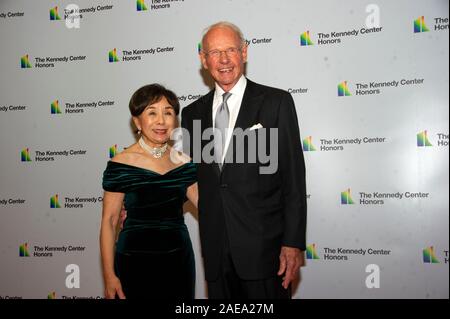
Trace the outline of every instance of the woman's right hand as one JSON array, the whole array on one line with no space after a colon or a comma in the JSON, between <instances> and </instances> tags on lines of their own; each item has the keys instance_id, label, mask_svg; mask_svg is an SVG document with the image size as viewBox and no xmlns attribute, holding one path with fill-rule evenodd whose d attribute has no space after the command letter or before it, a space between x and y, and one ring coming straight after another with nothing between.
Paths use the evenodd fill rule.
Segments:
<instances>
[{"instance_id":1,"label":"woman's right hand","mask_svg":"<svg viewBox=\"0 0 450 319\"><path fill-rule=\"evenodd\" d=\"M117 294L120 300L121 299L126 299L126 298L123 292L120 280L117 276L112 277L112 278L105 281L105 298L108 299L115 299Z\"/></svg>"}]
</instances>

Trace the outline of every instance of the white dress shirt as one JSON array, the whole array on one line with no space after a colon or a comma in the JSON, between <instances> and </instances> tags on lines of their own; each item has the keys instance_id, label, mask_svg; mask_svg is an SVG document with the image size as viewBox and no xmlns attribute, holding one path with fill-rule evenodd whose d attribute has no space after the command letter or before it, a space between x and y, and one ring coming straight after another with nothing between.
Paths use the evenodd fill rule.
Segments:
<instances>
[{"instance_id":1,"label":"white dress shirt","mask_svg":"<svg viewBox=\"0 0 450 319\"><path fill-rule=\"evenodd\" d=\"M232 89L230 90L231 96L228 98L227 103L229 111L229 121L225 144L224 151L222 155L221 163L223 163L226 154L232 135L240 109L243 97L247 84L247 80L243 74L241 77ZM225 92L216 82L215 87L215 91L212 108L212 112L213 128L215 128L215 120L217 111L219 107L223 101L223 95Z\"/></svg>"}]
</instances>

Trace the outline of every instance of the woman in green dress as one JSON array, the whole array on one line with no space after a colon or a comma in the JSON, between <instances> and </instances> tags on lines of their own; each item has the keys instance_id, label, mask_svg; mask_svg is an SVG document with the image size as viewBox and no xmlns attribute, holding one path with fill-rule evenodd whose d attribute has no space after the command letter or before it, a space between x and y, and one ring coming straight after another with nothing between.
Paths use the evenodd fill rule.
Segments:
<instances>
[{"instance_id":1,"label":"woman in green dress","mask_svg":"<svg viewBox=\"0 0 450 319\"><path fill-rule=\"evenodd\" d=\"M195 281L195 261L189 234L183 218L183 205L187 198L197 207L198 195L196 179L196 165L185 156L172 149L168 144L171 132L178 126L179 101L174 93L157 84L151 84L141 88L134 93L129 104L131 115L140 136L139 141L132 145L109 161L103 175L104 199L100 235L100 245L106 298L117 298L194 299ZM128 213L116 243L115 234L123 202ZM175 156L179 161L174 161Z\"/></svg>"}]
</instances>

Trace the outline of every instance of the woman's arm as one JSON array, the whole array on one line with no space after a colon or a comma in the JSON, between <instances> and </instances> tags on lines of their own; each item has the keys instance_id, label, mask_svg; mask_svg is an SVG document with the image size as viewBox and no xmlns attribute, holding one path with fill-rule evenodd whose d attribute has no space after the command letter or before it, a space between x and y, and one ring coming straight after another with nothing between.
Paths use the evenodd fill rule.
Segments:
<instances>
[{"instance_id":1,"label":"woman's arm","mask_svg":"<svg viewBox=\"0 0 450 319\"><path fill-rule=\"evenodd\" d=\"M104 194L101 226L100 235L100 246L102 263L103 275L105 287L105 297L108 299L114 299L117 294L122 299L125 298L119 278L116 275L114 271L114 258L115 236L116 229L124 197L124 193L118 193L105 191Z\"/></svg>"},{"instance_id":2,"label":"woman's arm","mask_svg":"<svg viewBox=\"0 0 450 319\"><path fill-rule=\"evenodd\" d=\"M186 195L187 197L198 210L198 184L196 183L188 187Z\"/></svg>"}]
</instances>

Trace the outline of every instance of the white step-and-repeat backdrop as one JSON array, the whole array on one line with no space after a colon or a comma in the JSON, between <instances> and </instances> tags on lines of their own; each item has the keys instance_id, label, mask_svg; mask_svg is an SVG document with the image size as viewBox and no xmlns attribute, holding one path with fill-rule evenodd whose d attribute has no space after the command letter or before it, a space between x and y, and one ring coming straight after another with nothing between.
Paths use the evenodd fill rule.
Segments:
<instances>
[{"instance_id":1,"label":"white step-and-repeat backdrop","mask_svg":"<svg viewBox=\"0 0 450 319\"><path fill-rule=\"evenodd\" d=\"M241 27L249 46L248 77L254 81L288 90L295 99L307 169L308 202L307 265L302 269L300 286L295 291L294 298L449 298L448 250L449 246L449 1L370 0L322 1L285 0L184 0L34 1L2 0L0 6L0 298L98 298L103 296L98 240L102 200L101 175L110 157L135 141L130 122L128 101L134 91L145 84L158 82L175 91L184 107L208 91L210 82L205 76L197 55L198 45L203 29L216 21L228 20ZM196 298L207 298L195 214L187 213L186 218L196 254L197 268Z\"/></svg>"}]
</instances>

